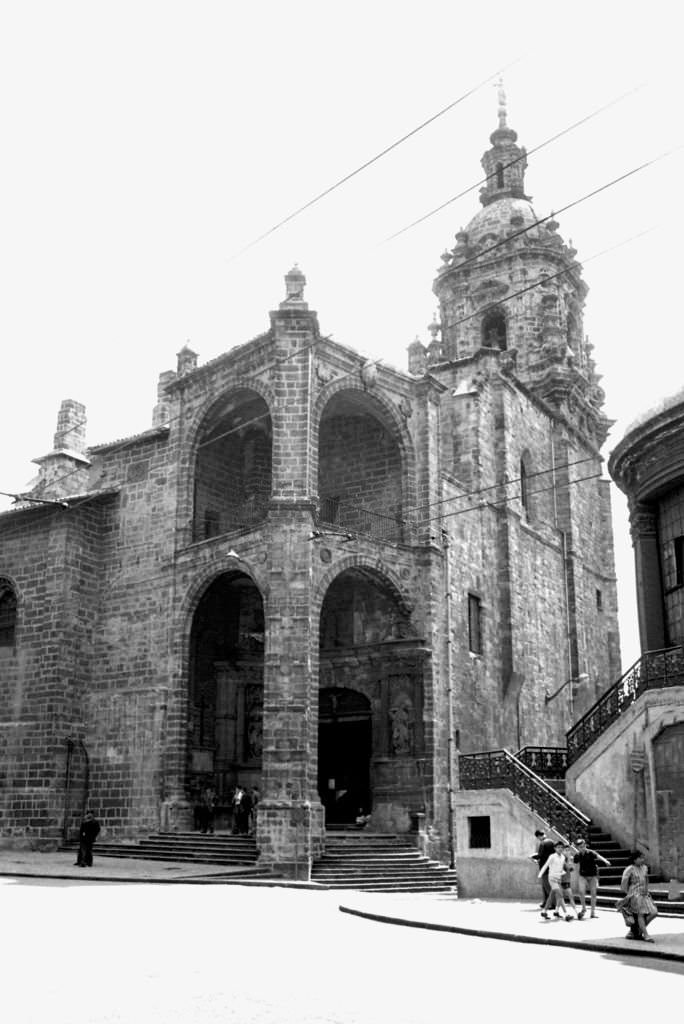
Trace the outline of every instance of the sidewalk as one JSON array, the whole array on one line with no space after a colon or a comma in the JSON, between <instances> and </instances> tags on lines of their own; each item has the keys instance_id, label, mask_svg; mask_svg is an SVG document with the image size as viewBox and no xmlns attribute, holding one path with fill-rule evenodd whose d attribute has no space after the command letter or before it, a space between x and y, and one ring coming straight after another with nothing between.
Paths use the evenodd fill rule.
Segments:
<instances>
[{"instance_id":1,"label":"sidewalk","mask_svg":"<svg viewBox=\"0 0 684 1024\"><path fill-rule=\"evenodd\" d=\"M530 902L457 899L449 895L350 893L345 891L341 896L340 911L384 923L535 944L562 946L684 962L684 919L659 916L649 926L649 933L654 939L653 943L625 939L627 929L619 913L607 908L597 908L598 917L568 922L551 917L547 920L541 919L539 907Z\"/></svg>"},{"instance_id":2,"label":"sidewalk","mask_svg":"<svg viewBox=\"0 0 684 1024\"><path fill-rule=\"evenodd\" d=\"M143 883L234 884L258 886L280 886L324 890L328 888L313 882L298 882L258 873L250 874L249 866L231 866L180 861L172 862L139 859L98 856L97 845L94 850L94 865L89 868L80 868L74 864L75 851L42 852L27 850L0 850L0 877L29 878L88 882Z\"/></svg>"}]
</instances>

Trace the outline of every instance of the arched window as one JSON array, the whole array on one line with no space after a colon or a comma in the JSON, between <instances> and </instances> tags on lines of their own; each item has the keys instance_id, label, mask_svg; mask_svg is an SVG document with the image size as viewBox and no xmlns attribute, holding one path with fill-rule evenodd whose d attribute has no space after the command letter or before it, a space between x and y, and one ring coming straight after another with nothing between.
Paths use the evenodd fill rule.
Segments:
<instances>
[{"instance_id":1,"label":"arched window","mask_svg":"<svg viewBox=\"0 0 684 1024\"><path fill-rule=\"evenodd\" d=\"M497 188L502 189L504 188L504 169L502 164L498 163L496 167L496 172Z\"/></svg>"},{"instance_id":2,"label":"arched window","mask_svg":"<svg viewBox=\"0 0 684 1024\"><path fill-rule=\"evenodd\" d=\"M14 647L17 611L17 604L16 595L12 586L8 580L0 577L0 647Z\"/></svg>"},{"instance_id":3,"label":"arched window","mask_svg":"<svg viewBox=\"0 0 684 1024\"><path fill-rule=\"evenodd\" d=\"M482 322L482 343L483 347L493 348L501 350L506 350L507 346L507 331L506 318L502 312L496 310L487 314Z\"/></svg>"}]
</instances>

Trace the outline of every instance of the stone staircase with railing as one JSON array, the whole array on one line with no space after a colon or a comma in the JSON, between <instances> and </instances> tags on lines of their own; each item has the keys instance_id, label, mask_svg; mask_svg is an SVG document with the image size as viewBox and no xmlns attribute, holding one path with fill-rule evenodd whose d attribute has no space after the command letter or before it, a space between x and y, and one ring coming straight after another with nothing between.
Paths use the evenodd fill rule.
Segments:
<instances>
[{"instance_id":1,"label":"stone staircase with railing","mask_svg":"<svg viewBox=\"0 0 684 1024\"><path fill-rule=\"evenodd\" d=\"M385 834L351 830L327 830L324 855L313 863L311 880L332 888L384 892L425 893L457 893L457 875L455 871L422 855L416 847L416 836L409 834Z\"/></svg>"},{"instance_id":2,"label":"stone staircase with railing","mask_svg":"<svg viewBox=\"0 0 684 1024\"><path fill-rule=\"evenodd\" d=\"M552 829L569 841L583 835L590 848L594 849L610 862L610 867L599 866L598 905L614 909L616 902L624 895L620 887L621 876L628 863L629 851L621 846L597 822L593 822L559 792L560 772L565 770L567 756L564 748L526 747L515 756L505 749L460 755L458 762L462 789L506 788L510 790ZM675 900L669 899L668 889L661 876L651 875L650 892L661 915L684 917L684 892Z\"/></svg>"}]
</instances>

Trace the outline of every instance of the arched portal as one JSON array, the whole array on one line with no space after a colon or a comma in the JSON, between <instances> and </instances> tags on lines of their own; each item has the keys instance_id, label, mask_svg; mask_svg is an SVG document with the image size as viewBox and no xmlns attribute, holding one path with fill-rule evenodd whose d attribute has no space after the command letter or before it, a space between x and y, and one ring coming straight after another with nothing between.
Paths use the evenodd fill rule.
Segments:
<instances>
[{"instance_id":1,"label":"arched portal","mask_svg":"<svg viewBox=\"0 0 684 1024\"><path fill-rule=\"evenodd\" d=\"M229 532L249 529L266 517L272 487L272 427L270 414L264 399L250 391L243 389L231 393L218 403L207 417L199 437L195 464L194 489L193 541L198 541Z\"/></svg>"},{"instance_id":2,"label":"arched portal","mask_svg":"<svg viewBox=\"0 0 684 1024\"><path fill-rule=\"evenodd\" d=\"M198 605L192 623L190 651L189 752L188 779L191 798L196 805L207 787L213 787L218 802L216 826L220 828L230 826L230 798L236 784L248 789L259 787L262 762L263 678L264 670L264 612L261 594L251 578L242 572L229 572L220 576L207 588Z\"/></svg>"},{"instance_id":3,"label":"arched portal","mask_svg":"<svg viewBox=\"0 0 684 1024\"><path fill-rule=\"evenodd\" d=\"M363 393L351 389L336 393L324 407L319 426L318 481L321 521L349 531L389 541L405 540L402 519L403 493L402 474L402 455L395 428L380 405Z\"/></svg>"},{"instance_id":4,"label":"arched portal","mask_svg":"<svg viewBox=\"0 0 684 1024\"><path fill-rule=\"evenodd\" d=\"M380 831L408 831L415 813L422 810L425 802L424 781L423 683L425 650L422 641L415 634L409 612L388 580L373 569L357 565L340 573L331 583L322 602L320 628L320 662L319 793L326 808L328 824L353 820L360 808L371 815L371 827Z\"/></svg>"},{"instance_id":5,"label":"arched portal","mask_svg":"<svg viewBox=\"0 0 684 1024\"><path fill-rule=\"evenodd\" d=\"M318 784L319 794L325 810L327 824L353 822L359 812L366 814L371 812L370 761L372 745L372 720L370 700L358 691L332 687L321 690L319 704L319 743Z\"/></svg>"}]
</instances>

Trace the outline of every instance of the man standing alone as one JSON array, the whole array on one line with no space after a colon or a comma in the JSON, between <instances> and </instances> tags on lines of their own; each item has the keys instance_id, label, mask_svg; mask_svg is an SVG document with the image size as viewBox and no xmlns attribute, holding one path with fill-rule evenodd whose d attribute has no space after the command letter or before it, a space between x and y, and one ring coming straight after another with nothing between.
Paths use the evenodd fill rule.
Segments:
<instances>
[{"instance_id":1,"label":"man standing alone","mask_svg":"<svg viewBox=\"0 0 684 1024\"><path fill-rule=\"evenodd\" d=\"M81 867L92 866L93 862L93 845L100 831L100 825L90 810L85 815L80 827L79 838L79 847L76 865Z\"/></svg>"}]
</instances>

